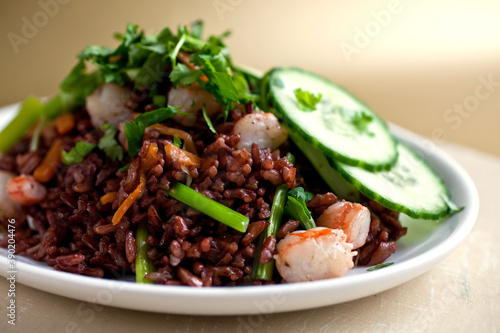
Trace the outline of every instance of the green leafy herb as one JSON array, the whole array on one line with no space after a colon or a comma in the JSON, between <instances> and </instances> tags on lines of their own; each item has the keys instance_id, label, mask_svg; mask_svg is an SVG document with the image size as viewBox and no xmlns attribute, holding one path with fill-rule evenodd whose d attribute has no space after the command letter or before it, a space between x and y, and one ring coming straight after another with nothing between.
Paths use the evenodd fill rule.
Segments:
<instances>
[{"instance_id":1,"label":"green leafy herb","mask_svg":"<svg viewBox=\"0 0 500 333\"><path fill-rule=\"evenodd\" d=\"M63 151L61 153L61 158L62 162L66 165L81 163L87 154L91 152L96 146L95 144L87 142L77 142L73 148L69 152Z\"/></svg>"},{"instance_id":2,"label":"green leafy herb","mask_svg":"<svg viewBox=\"0 0 500 333\"><path fill-rule=\"evenodd\" d=\"M294 93L298 103L297 104L299 108L303 111L314 111L316 108L316 106L320 101L322 97L322 94L318 94L317 96L307 91L303 90L299 88L295 90L294 89Z\"/></svg>"},{"instance_id":3,"label":"green leafy herb","mask_svg":"<svg viewBox=\"0 0 500 333\"><path fill-rule=\"evenodd\" d=\"M174 145L180 148L182 148L182 142L178 137L177 135L174 135L173 142Z\"/></svg>"},{"instance_id":4,"label":"green leafy herb","mask_svg":"<svg viewBox=\"0 0 500 333\"><path fill-rule=\"evenodd\" d=\"M213 125L210 119L207 114L205 105L203 105L202 110L203 116L209 128L214 134L218 134Z\"/></svg>"},{"instance_id":5,"label":"green leafy herb","mask_svg":"<svg viewBox=\"0 0 500 333\"><path fill-rule=\"evenodd\" d=\"M355 111L353 115L351 115L351 117L350 122L360 131L366 131L367 128L369 124L373 119L372 117L361 110L362 111Z\"/></svg>"},{"instance_id":6,"label":"green leafy herb","mask_svg":"<svg viewBox=\"0 0 500 333\"><path fill-rule=\"evenodd\" d=\"M378 264L366 270L368 271L372 271L380 269L391 265L395 263L394 262L390 262L388 263L384 263Z\"/></svg>"},{"instance_id":7,"label":"green leafy herb","mask_svg":"<svg viewBox=\"0 0 500 333\"><path fill-rule=\"evenodd\" d=\"M101 130L104 130L105 132L104 136L101 139L98 144L98 148L104 151L106 155L110 158L114 160L123 160L123 149L121 145L117 142L115 138L117 131L117 129L110 124L105 124L101 126Z\"/></svg>"},{"instance_id":8,"label":"green leafy herb","mask_svg":"<svg viewBox=\"0 0 500 333\"><path fill-rule=\"evenodd\" d=\"M153 105L157 106L158 107L165 107L166 105L166 96L164 95L154 95L153 98Z\"/></svg>"},{"instance_id":9,"label":"green leafy herb","mask_svg":"<svg viewBox=\"0 0 500 333\"><path fill-rule=\"evenodd\" d=\"M197 70L191 71L186 65L178 63L173 69L169 77L176 88L180 84L186 85L190 85L198 80L198 79L202 74L202 70Z\"/></svg>"},{"instance_id":10,"label":"green leafy herb","mask_svg":"<svg viewBox=\"0 0 500 333\"><path fill-rule=\"evenodd\" d=\"M299 200L306 202L306 203L311 200L314 196L314 194L308 191L305 191L304 188L299 186L300 187L296 187L292 190L288 192L290 193L287 195L291 196L296 199Z\"/></svg>"},{"instance_id":11,"label":"green leafy herb","mask_svg":"<svg viewBox=\"0 0 500 333\"><path fill-rule=\"evenodd\" d=\"M128 168L130 165L130 163L128 163L122 167L119 169L118 168L118 172L123 172L128 169Z\"/></svg>"},{"instance_id":12,"label":"green leafy herb","mask_svg":"<svg viewBox=\"0 0 500 333\"><path fill-rule=\"evenodd\" d=\"M201 21L195 21L191 26L191 34L195 37L199 39L203 38L202 37L203 29L203 22Z\"/></svg>"},{"instance_id":13,"label":"green leafy herb","mask_svg":"<svg viewBox=\"0 0 500 333\"><path fill-rule=\"evenodd\" d=\"M307 203L313 196L313 194L304 190L302 187L297 187L289 192L288 197L285 208L285 213L294 219L299 220L304 228L309 229L316 227L316 225L306 205L306 201Z\"/></svg>"},{"instance_id":14,"label":"green leafy herb","mask_svg":"<svg viewBox=\"0 0 500 333\"><path fill-rule=\"evenodd\" d=\"M128 141L128 153L130 157L134 156L138 153L142 146L142 142L144 134L145 128L154 124L159 123L171 118L176 114L179 109L178 107L166 106L168 107L161 108L148 112L142 114L137 117L134 121L130 121L126 122L125 127L125 134Z\"/></svg>"}]
</instances>

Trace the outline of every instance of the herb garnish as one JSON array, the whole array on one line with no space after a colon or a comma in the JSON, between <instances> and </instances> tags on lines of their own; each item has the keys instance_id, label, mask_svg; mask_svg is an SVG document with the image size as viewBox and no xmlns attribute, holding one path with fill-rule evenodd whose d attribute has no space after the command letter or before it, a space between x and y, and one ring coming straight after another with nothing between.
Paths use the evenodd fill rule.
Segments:
<instances>
[{"instance_id":1,"label":"herb garnish","mask_svg":"<svg viewBox=\"0 0 500 333\"><path fill-rule=\"evenodd\" d=\"M98 148L104 151L107 156L113 160L117 160L121 161L123 158L123 149L121 145L116 141L115 136L118 130L110 124L105 124L101 126L101 130L104 130L105 134L100 140L98 144Z\"/></svg>"},{"instance_id":2,"label":"herb garnish","mask_svg":"<svg viewBox=\"0 0 500 333\"><path fill-rule=\"evenodd\" d=\"M288 192L288 196L285 208L285 213L291 217L295 219L299 220L304 228L309 229L316 227L316 225L306 205L306 202L310 201L313 196L314 195L310 192L305 191L302 187L297 187L292 190Z\"/></svg>"},{"instance_id":3,"label":"herb garnish","mask_svg":"<svg viewBox=\"0 0 500 333\"><path fill-rule=\"evenodd\" d=\"M203 105L202 110L203 116L209 128L214 134L218 134L213 125L210 119L207 114L205 105Z\"/></svg>"},{"instance_id":4,"label":"herb garnish","mask_svg":"<svg viewBox=\"0 0 500 333\"><path fill-rule=\"evenodd\" d=\"M76 142L75 146L68 152L64 151L61 152L61 158L62 162L66 165L81 163L87 154L91 152L96 146L95 144L87 142Z\"/></svg>"},{"instance_id":5,"label":"herb garnish","mask_svg":"<svg viewBox=\"0 0 500 333\"><path fill-rule=\"evenodd\" d=\"M316 106L320 101L322 97L322 94L319 94L316 96L310 92L302 90L303 89L299 88L293 91L297 100L297 105L302 111L306 111L307 112L316 110Z\"/></svg>"},{"instance_id":6,"label":"herb garnish","mask_svg":"<svg viewBox=\"0 0 500 333\"><path fill-rule=\"evenodd\" d=\"M144 134L145 129L150 126L164 121L172 117L176 114L179 109L178 107L166 106L168 107L161 108L148 112L140 114L134 121L127 121L125 125L125 134L128 141L128 153L130 157L135 156L140 150L142 146L142 142Z\"/></svg>"},{"instance_id":7,"label":"herb garnish","mask_svg":"<svg viewBox=\"0 0 500 333\"><path fill-rule=\"evenodd\" d=\"M391 265L395 263L394 262L390 262L388 263L384 263L378 264L366 270L368 271L372 271L380 269Z\"/></svg>"}]
</instances>

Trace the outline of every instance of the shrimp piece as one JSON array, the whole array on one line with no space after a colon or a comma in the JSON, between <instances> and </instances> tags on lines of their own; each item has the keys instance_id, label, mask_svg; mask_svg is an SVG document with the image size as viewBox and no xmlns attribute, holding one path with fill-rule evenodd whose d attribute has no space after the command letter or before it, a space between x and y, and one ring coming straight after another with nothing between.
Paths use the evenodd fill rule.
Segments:
<instances>
[{"instance_id":1,"label":"shrimp piece","mask_svg":"<svg viewBox=\"0 0 500 333\"><path fill-rule=\"evenodd\" d=\"M258 111L246 115L236 122L233 129L233 134L240 134L240 140L236 147L238 149L245 149L250 152L252 143L258 144L260 148L270 148L273 150L279 147L288 138L288 131L281 126L277 118L271 113L265 113Z\"/></svg>"},{"instance_id":2,"label":"shrimp piece","mask_svg":"<svg viewBox=\"0 0 500 333\"><path fill-rule=\"evenodd\" d=\"M100 128L103 124L108 123L116 127L122 122L133 118L133 112L125 105L132 95L132 91L130 89L111 83L106 83L98 88L90 95L86 99L86 107L90 117L92 125L96 128Z\"/></svg>"},{"instance_id":3,"label":"shrimp piece","mask_svg":"<svg viewBox=\"0 0 500 333\"><path fill-rule=\"evenodd\" d=\"M47 190L43 185L38 182L31 176L21 175L8 180L6 187L8 195L12 200L19 204L26 206L33 205L42 202L45 198L47 194Z\"/></svg>"},{"instance_id":4,"label":"shrimp piece","mask_svg":"<svg viewBox=\"0 0 500 333\"><path fill-rule=\"evenodd\" d=\"M178 112L186 113L190 113L189 115L183 114L176 114L174 120L178 123L184 126L191 127L195 125L196 121L196 115L203 107L204 104L208 118L212 118L222 110L221 105L217 103L215 96L204 90L196 82L189 86L180 85L176 88L171 89L168 94L168 105L181 108Z\"/></svg>"},{"instance_id":5,"label":"shrimp piece","mask_svg":"<svg viewBox=\"0 0 500 333\"><path fill-rule=\"evenodd\" d=\"M319 280L344 276L349 269L354 267L353 256L357 255L357 252L352 252L352 244L346 242L346 236L341 229L334 229L319 227L307 230L295 231L289 234L277 244L278 254L274 256L276 262L276 266L282 278L288 283Z\"/></svg>"},{"instance_id":6,"label":"shrimp piece","mask_svg":"<svg viewBox=\"0 0 500 333\"><path fill-rule=\"evenodd\" d=\"M370 212L368 208L358 203L353 203L346 201L340 201L328 207L319 217L316 221L316 225L319 226L343 230L347 237L347 241L353 245L353 249L356 249L364 245L366 242L370 227Z\"/></svg>"},{"instance_id":7,"label":"shrimp piece","mask_svg":"<svg viewBox=\"0 0 500 333\"><path fill-rule=\"evenodd\" d=\"M4 171L0 171L0 217L14 218L17 214L20 208L20 205L12 200L9 196L7 192L7 183L16 176L11 173Z\"/></svg>"}]
</instances>

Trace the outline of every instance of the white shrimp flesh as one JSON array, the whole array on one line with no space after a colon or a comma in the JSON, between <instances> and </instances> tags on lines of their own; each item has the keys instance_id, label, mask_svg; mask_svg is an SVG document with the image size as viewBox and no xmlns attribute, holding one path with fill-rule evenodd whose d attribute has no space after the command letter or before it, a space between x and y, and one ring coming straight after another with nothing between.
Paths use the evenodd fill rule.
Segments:
<instances>
[{"instance_id":1,"label":"white shrimp flesh","mask_svg":"<svg viewBox=\"0 0 500 333\"><path fill-rule=\"evenodd\" d=\"M208 118L212 118L222 111L222 106L217 102L215 96L201 88L198 83L194 83L189 86L180 85L176 88L171 89L168 94L168 105L175 107L180 107L179 113L175 115L174 120L178 123L184 126L190 127L195 126L197 115L202 109L204 105ZM181 113L189 113L187 114L179 114Z\"/></svg>"},{"instance_id":2,"label":"white shrimp flesh","mask_svg":"<svg viewBox=\"0 0 500 333\"><path fill-rule=\"evenodd\" d=\"M15 217L19 211L20 205L11 199L7 191L7 183L16 176L15 175L6 171L0 171L0 217L4 217L11 218Z\"/></svg>"},{"instance_id":3,"label":"white shrimp flesh","mask_svg":"<svg viewBox=\"0 0 500 333\"><path fill-rule=\"evenodd\" d=\"M6 187L8 196L15 202L22 205L27 206L37 204L43 201L47 195L47 191L44 185L35 180L32 176L25 175L21 175L8 180Z\"/></svg>"},{"instance_id":4,"label":"white shrimp flesh","mask_svg":"<svg viewBox=\"0 0 500 333\"><path fill-rule=\"evenodd\" d=\"M348 270L354 267L353 258L358 252L352 252L352 244L346 242L346 236L342 230L319 227L306 230L296 231L289 234L277 244L276 248L279 252L274 257L278 271L283 279L289 283L319 280L344 276Z\"/></svg>"},{"instance_id":5,"label":"white shrimp flesh","mask_svg":"<svg viewBox=\"0 0 500 333\"><path fill-rule=\"evenodd\" d=\"M339 201L327 208L319 217L316 221L316 225L319 226L343 230L347 237L347 241L353 245L353 249L356 249L364 245L366 242L370 227L371 218L369 209L361 204L344 201Z\"/></svg>"},{"instance_id":6,"label":"white shrimp flesh","mask_svg":"<svg viewBox=\"0 0 500 333\"><path fill-rule=\"evenodd\" d=\"M240 140L236 147L238 149L245 149L250 152L252 143L256 144L261 148L269 148L273 150L277 148L288 139L288 131L281 126L277 118L271 113L265 113L258 111L246 115L236 122L233 129L233 134L240 134Z\"/></svg>"},{"instance_id":7,"label":"white shrimp flesh","mask_svg":"<svg viewBox=\"0 0 500 333\"><path fill-rule=\"evenodd\" d=\"M90 117L92 125L96 128L100 128L103 124L108 123L116 127L122 122L133 118L133 111L125 105L132 95L132 91L128 88L117 85L113 83L106 83L98 88L90 95L86 99L86 107Z\"/></svg>"}]
</instances>

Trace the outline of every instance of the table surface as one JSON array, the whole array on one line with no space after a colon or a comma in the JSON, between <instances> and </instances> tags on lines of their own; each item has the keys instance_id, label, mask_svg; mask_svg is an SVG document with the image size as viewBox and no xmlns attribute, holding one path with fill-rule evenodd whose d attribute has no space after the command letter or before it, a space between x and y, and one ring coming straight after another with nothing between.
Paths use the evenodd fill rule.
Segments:
<instances>
[{"instance_id":1,"label":"table surface","mask_svg":"<svg viewBox=\"0 0 500 333\"><path fill-rule=\"evenodd\" d=\"M440 146L465 168L477 186L481 205L476 225L469 236L452 254L429 271L409 282L382 293L351 302L316 309L277 314L246 316L186 316L151 313L101 306L54 295L20 284L16 285L17 318L15 327L8 324L4 315L0 322L0 332L7 332L196 332L338 332L496 332L500 330L500 257L495 253L500 245L500 225L497 220L500 213L500 201L493 191L500 187L500 181L496 175L500 174L500 158L462 146L447 143ZM0 293L6 301L8 285L6 279L0 279Z\"/></svg>"}]
</instances>

